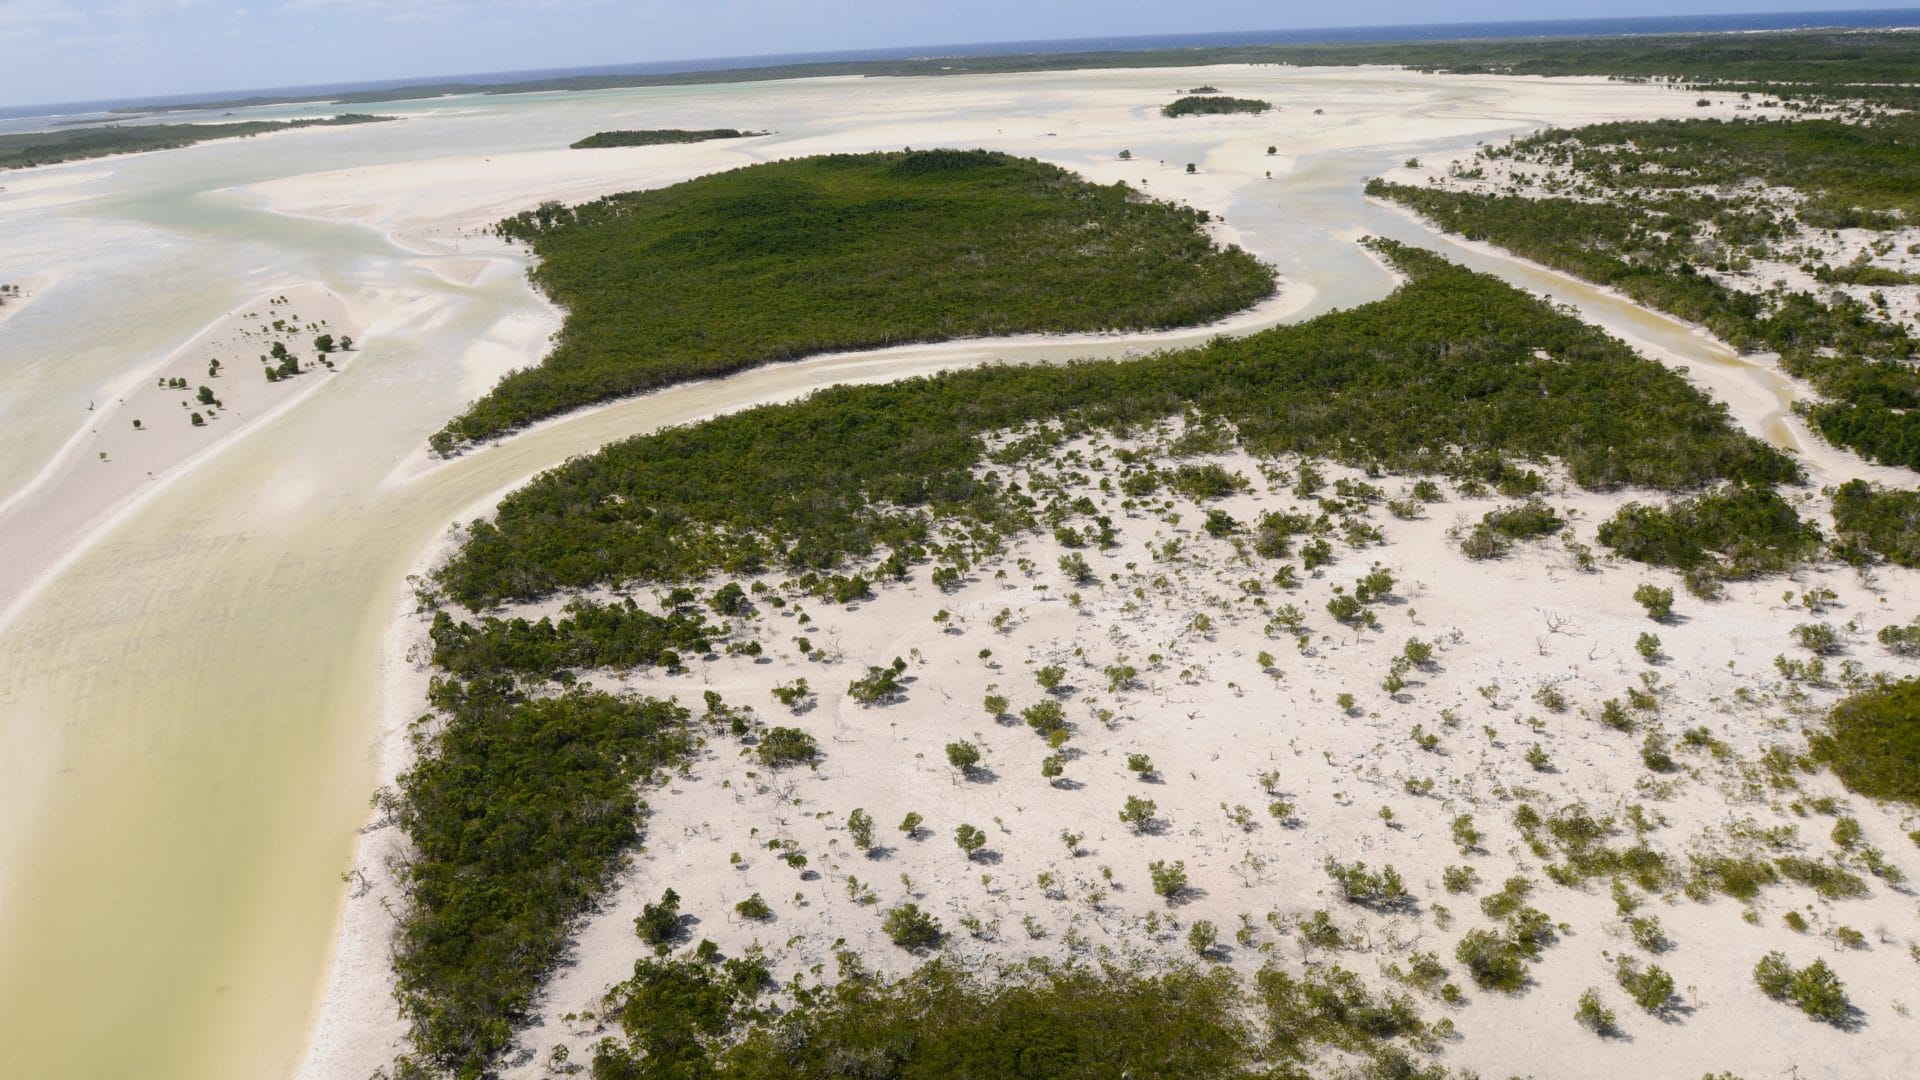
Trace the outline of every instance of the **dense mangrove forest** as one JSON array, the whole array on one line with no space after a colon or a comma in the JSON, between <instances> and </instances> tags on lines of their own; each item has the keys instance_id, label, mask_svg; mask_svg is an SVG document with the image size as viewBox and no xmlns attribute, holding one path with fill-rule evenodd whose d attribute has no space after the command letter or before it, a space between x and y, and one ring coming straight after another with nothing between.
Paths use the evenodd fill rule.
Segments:
<instances>
[{"instance_id":1,"label":"dense mangrove forest","mask_svg":"<svg viewBox=\"0 0 1920 1080\"><path fill-rule=\"evenodd\" d=\"M1054 166L984 151L937 150L814 157L754 166L576 206L543 205L500 224L501 235L529 243L540 260L533 280L570 314L555 348L539 366L512 373L433 438L442 452L582 405L821 352L1020 332L1163 328L1208 322L1248 307L1274 291L1272 271L1237 248L1218 249L1203 229L1206 213L1144 198L1128 187L1094 185Z\"/></svg>"}]
</instances>

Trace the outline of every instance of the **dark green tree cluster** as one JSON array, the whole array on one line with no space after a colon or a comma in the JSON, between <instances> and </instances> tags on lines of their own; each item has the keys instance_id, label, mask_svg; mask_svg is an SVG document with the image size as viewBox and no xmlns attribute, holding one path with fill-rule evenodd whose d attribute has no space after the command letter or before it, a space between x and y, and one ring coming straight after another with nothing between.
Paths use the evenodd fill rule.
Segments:
<instances>
[{"instance_id":1,"label":"dark green tree cluster","mask_svg":"<svg viewBox=\"0 0 1920 1080\"><path fill-rule=\"evenodd\" d=\"M305 127L346 125L386 121L394 118L358 114L343 114L332 117L284 121L251 121L217 124L149 124L67 128L55 131L0 135L0 169L21 168L121 154L179 148L205 141L246 136Z\"/></svg>"},{"instance_id":2,"label":"dark green tree cluster","mask_svg":"<svg viewBox=\"0 0 1920 1080\"><path fill-rule=\"evenodd\" d=\"M1828 731L1811 739L1815 756L1829 763L1838 777L1851 790L1872 798L1892 799L1920 806L1920 680L1912 679L1884 682L1853 694L1836 705L1828 718Z\"/></svg>"},{"instance_id":3,"label":"dark green tree cluster","mask_svg":"<svg viewBox=\"0 0 1920 1080\"><path fill-rule=\"evenodd\" d=\"M1241 113L1260 114L1272 110L1272 103L1259 99L1239 98L1214 94L1195 94L1182 97L1162 107L1161 112L1164 117L1175 118L1197 115L1215 115Z\"/></svg>"},{"instance_id":4,"label":"dark green tree cluster","mask_svg":"<svg viewBox=\"0 0 1920 1080\"><path fill-rule=\"evenodd\" d=\"M756 970L709 953L678 960L647 959L608 998L627 1041L607 1040L595 1051L594 1080L664 1080L685 1077L910 1080L957 1077L1110 1080L1115 1077L1191 1077L1200 1080L1295 1080L1318 1074L1321 1051L1337 1048L1368 1063L1368 1075L1442 1078L1445 1070L1420 1061L1412 1051L1433 1049L1432 1030L1407 997L1375 998L1354 974L1338 967L1297 978L1269 966L1249 989L1227 970L1181 966L1151 974L1134 967L1033 963L988 972L937 959L898 979L885 980L857 970L832 987L802 989L792 1009L780 1015L754 1008Z\"/></svg>"},{"instance_id":5,"label":"dark green tree cluster","mask_svg":"<svg viewBox=\"0 0 1920 1080\"><path fill-rule=\"evenodd\" d=\"M1015 332L1155 328L1203 323L1247 307L1274 291L1272 271L1239 249L1216 249L1202 228L1203 212L1144 199L1123 185L1092 185L1057 167L986 151L936 151L822 156L758 165L572 207L546 204L501 223L501 235L529 242L540 260L533 280L569 313L554 349L539 366L514 372L433 438L441 452L582 405L822 352Z\"/></svg>"},{"instance_id":6,"label":"dark green tree cluster","mask_svg":"<svg viewBox=\"0 0 1920 1080\"><path fill-rule=\"evenodd\" d=\"M436 680L432 696L443 725L425 741L419 762L400 777L389 807L415 849L400 873L405 895L393 948L398 993L416 1059L431 1068L477 1077L508 1044L514 1024L525 1016L540 982L560 956L569 927L606 888L623 854L638 841L642 809L637 788L689 753L688 711L672 702L621 698L580 688L552 698L524 698L505 677L486 677L467 682Z\"/></svg>"},{"instance_id":7,"label":"dark green tree cluster","mask_svg":"<svg viewBox=\"0 0 1920 1080\"><path fill-rule=\"evenodd\" d=\"M619 130L594 133L569 145L573 149L636 147L673 144L686 144L707 141L742 138L758 133L729 128L692 130L674 129Z\"/></svg>"},{"instance_id":8,"label":"dark green tree cluster","mask_svg":"<svg viewBox=\"0 0 1920 1080\"><path fill-rule=\"evenodd\" d=\"M1832 508L1842 554L1857 562L1861 548L1902 566L1920 569L1920 492L1901 489L1888 489L1859 479L1842 484L1835 492Z\"/></svg>"},{"instance_id":9,"label":"dark green tree cluster","mask_svg":"<svg viewBox=\"0 0 1920 1080\"><path fill-rule=\"evenodd\" d=\"M1124 431L1187 411L1233 424L1241 446L1262 456L1292 452L1412 472L1484 473L1499 459L1560 460L1579 484L1598 489L1628 484L1678 491L1729 478L1761 484L1795 480L1799 470L1786 456L1735 430L1719 406L1667 370L1594 329L1492 278L1464 270L1424 251L1384 242L1379 246L1411 279L1387 300L1244 338L1139 360L976 369L884 385L831 388L798 403L764 407L617 443L544 474L503 501L494 520L474 522L458 554L437 576L448 595L469 606L605 582L695 579L712 571L817 570L922 545L935 518L1007 533L1032 523L1032 498L984 474L985 436L1041 420Z\"/></svg>"},{"instance_id":10,"label":"dark green tree cluster","mask_svg":"<svg viewBox=\"0 0 1920 1080\"><path fill-rule=\"evenodd\" d=\"M561 620L487 617L473 623L457 620L444 610L437 612L429 634L434 645L433 664L462 679L501 673L548 675L565 669L600 668L680 667L681 654L701 655L711 650L710 637L718 632L695 610L680 607L660 616L643 610L630 598L608 605L578 598L568 603Z\"/></svg>"},{"instance_id":11,"label":"dark green tree cluster","mask_svg":"<svg viewBox=\"0 0 1920 1080\"><path fill-rule=\"evenodd\" d=\"M1599 542L1638 562L1734 580L1788 572L1818 552L1822 539L1817 527L1802 520L1790 504L1771 488L1737 485L1654 506L1631 502L1598 527Z\"/></svg>"}]
</instances>

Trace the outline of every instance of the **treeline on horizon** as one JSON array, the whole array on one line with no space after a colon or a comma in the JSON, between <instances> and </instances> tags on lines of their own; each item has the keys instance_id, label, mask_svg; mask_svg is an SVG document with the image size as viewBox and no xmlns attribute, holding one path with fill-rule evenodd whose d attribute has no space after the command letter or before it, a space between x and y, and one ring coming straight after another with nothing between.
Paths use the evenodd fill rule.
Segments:
<instances>
[{"instance_id":1,"label":"treeline on horizon","mask_svg":"<svg viewBox=\"0 0 1920 1080\"><path fill-rule=\"evenodd\" d=\"M1881 116L1861 125L1822 120L1720 122L1708 120L1609 124L1545 132L1487 151L1487 155L1571 168L1605 197L1478 194L1372 180L1367 192L1408 206L1450 233L1489 242L1594 283L1619 289L1634 301L1696 323L1741 351L1778 351L1784 370L1811 383L1824 399L1799 406L1809 422L1826 440L1880 463L1920 469L1920 378L1911 362L1920 345L1901 323L1876 316L1868 304L1837 292L1827 296L1776 288L1761 293L1734 288L1701 271L1725 271L1748 252L1790 242L1799 229L1890 228L1920 215L1920 122L1909 116ZM1752 180L1798 191L1805 201L1786 214L1752 196L1718 197L1698 192L1699 187L1734 189Z\"/></svg>"},{"instance_id":2,"label":"treeline on horizon","mask_svg":"<svg viewBox=\"0 0 1920 1080\"><path fill-rule=\"evenodd\" d=\"M1205 47L809 63L685 72L564 76L507 83L448 82L339 94L251 97L184 104L133 106L121 111L190 111L315 102L354 104L415 100L459 94L505 94L772 81L830 76L921 77L1079 70L1182 67L1224 64L1271 64L1307 67L1393 65L1444 73L1560 76L1589 75L1710 82L1789 97L1866 99L1909 108L1920 102L1920 36L1899 31L1808 30L1761 34L1721 33Z\"/></svg>"},{"instance_id":3,"label":"treeline on horizon","mask_svg":"<svg viewBox=\"0 0 1920 1080\"><path fill-rule=\"evenodd\" d=\"M813 157L756 165L571 207L548 203L500 223L501 235L530 243L539 260L532 280L569 313L555 347L539 365L513 372L432 438L440 453L568 410L681 382L824 352L1018 332L1165 328L1206 323L1251 306L1275 290L1273 271L1237 248L1217 249L1203 228L1205 212L1147 199L1123 185L1095 185L1055 166L986 151L932 150Z\"/></svg>"},{"instance_id":4,"label":"treeline on horizon","mask_svg":"<svg viewBox=\"0 0 1920 1080\"><path fill-rule=\"evenodd\" d=\"M350 113L331 117L285 121L248 121L219 124L145 124L63 129L56 131L0 135L0 169L22 168L136 152L179 148L206 141L249 136L288 129L383 122L394 118Z\"/></svg>"}]
</instances>

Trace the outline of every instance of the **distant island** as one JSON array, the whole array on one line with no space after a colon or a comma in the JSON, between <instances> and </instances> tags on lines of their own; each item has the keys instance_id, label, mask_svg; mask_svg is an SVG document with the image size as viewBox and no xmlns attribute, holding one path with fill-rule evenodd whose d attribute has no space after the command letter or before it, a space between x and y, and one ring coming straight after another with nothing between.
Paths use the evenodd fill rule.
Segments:
<instances>
[{"instance_id":1,"label":"distant island","mask_svg":"<svg viewBox=\"0 0 1920 1080\"><path fill-rule=\"evenodd\" d=\"M1163 107L1161 111L1164 116L1176 118L1193 115L1242 113L1260 114L1273 109L1271 103L1260 99L1240 98L1208 94L1185 96Z\"/></svg>"},{"instance_id":2,"label":"distant island","mask_svg":"<svg viewBox=\"0 0 1920 1080\"><path fill-rule=\"evenodd\" d=\"M382 122L393 118L355 113L322 118L287 121L252 121L221 124L165 124L105 127L0 135L0 169L22 168L130 153L179 148L206 141L254 135L288 129Z\"/></svg>"},{"instance_id":3,"label":"distant island","mask_svg":"<svg viewBox=\"0 0 1920 1080\"><path fill-rule=\"evenodd\" d=\"M695 143L714 140L742 138L766 133L725 128L697 130L673 129L633 130L599 132L572 143L570 149L580 149L650 146L654 145Z\"/></svg>"}]
</instances>

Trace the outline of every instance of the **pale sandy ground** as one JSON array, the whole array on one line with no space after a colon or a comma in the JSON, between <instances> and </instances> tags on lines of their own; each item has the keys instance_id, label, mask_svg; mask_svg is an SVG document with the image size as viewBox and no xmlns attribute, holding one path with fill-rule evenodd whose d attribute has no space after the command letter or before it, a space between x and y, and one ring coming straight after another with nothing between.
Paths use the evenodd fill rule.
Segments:
<instances>
[{"instance_id":1,"label":"pale sandy ground","mask_svg":"<svg viewBox=\"0 0 1920 1080\"><path fill-rule=\"evenodd\" d=\"M817 735L825 754L819 769L769 773L719 735L689 773L652 793L647 852L583 930L508 1075L534 1077L554 1044L581 1061L606 1029L583 1019L644 951L631 929L640 906L671 885L705 936L731 955L758 944L774 959L777 979L832 963L836 940L892 973L914 963L880 935L881 911L911 897L944 921L954 954L981 959L1181 953L1186 927L1203 917L1221 926L1231 964L1336 962L1371 977L1415 951L1437 951L1470 1000L1458 1010L1425 1001L1430 1018L1451 1017L1462 1035L1442 1060L1496 1076L1692 1075L1726 1068L1741 1076L1904 1076L1920 1065L1912 1022L1913 895L1875 882L1869 898L1828 903L1791 884L1763 894L1748 925L1737 902L1645 897L1676 946L1654 958L1633 949L1602 883L1571 890L1547 883L1510 821L1519 788L1542 813L1577 801L1617 820L1628 845L1627 806L1666 817L1649 841L1683 867L1689 852L1746 850L1735 823L1797 828L1787 850L1829 856L1832 818L1790 810L1792 800L1834 795L1896 864L1912 872L1911 815L1850 798L1828 776L1799 776L1804 791L1773 791L1754 761L1770 745L1802 750L1800 728L1838 693L1786 687L1770 666L1799 622L1857 623L1847 655L1869 670L1911 673L1870 641L1872 632L1920 606L1920 576L1888 570L1869 580L1835 568L1733 587L1713 605L1687 598L1674 575L1621 563L1583 574L1556 542L1521 548L1509 559L1475 564L1457 553L1446 533L1505 500L1451 498L1412 522L1371 511L1384 536L1286 591L1269 581L1273 566L1197 529L1202 510L1176 499L1177 525L1158 512L1128 512L1096 485L1114 466L1098 440L1065 447L1042 479L1083 472L1066 496L1089 495L1121 528L1118 548L1084 554L1107 583L1076 587L1053 566L1065 548L1036 535L977 567L962 590L944 595L921 579L846 608L799 596L783 611L764 605L735 634L761 642L771 660L715 659L682 676L592 680L698 705L704 691ZM1476 990L1451 957L1460 933L1491 922L1439 885L1442 867L1466 863L1492 886L1517 873L1536 879L1535 905L1570 927L1533 970L1534 985L1517 998ZM1835 966L1865 1017L1854 1033L1814 1024L1751 986L1751 964L1770 949ZM984 693L1004 693L1015 711L1044 697L1032 673L1048 662L1066 667L1071 788L1049 786L1038 773L1045 745L1020 721L994 722L979 705ZM1421 898L1417 913L1379 917L1340 902L1318 866L1326 856L1397 866ZM1682 1008L1667 1021L1640 1014L1612 982L1612 955L1661 963L1681 986ZM1377 563L1398 579L1374 632L1339 627L1323 605ZM1215 459L1254 480L1254 491L1217 504L1245 523L1269 509L1317 510L1242 454ZM1638 741L1654 725L1671 735L1704 725L1730 753L1678 752L1683 771L1662 779L1641 766ZM1660 713L1631 737L1600 726L1591 715L1646 673L1660 676ZM912 679L903 702L865 708L844 694L850 679L901 655ZM1438 644L1438 663L1396 701L1378 688L1389 660L1410 636ZM377 884L348 906L355 923L377 921L394 898L372 860L396 851L392 828L374 832L360 866ZM1333 956L1313 952L1284 927L1322 907L1364 943ZM1595 985L1620 1015L1624 1036L1600 1042L1573 1024L1573 999ZM1150 894L1145 867L1153 859L1184 859L1197 894L1175 907ZM1551 494L1589 544L1594 526L1630 495ZM1678 625L1652 625L1630 595L1645 580L1680 594ZM1129 793L1154 799L1166 829L1135 837L1114 816ZM985 778L961 781L945 763L943 746L959 738L985 750ZM843 820L856 805L874 815L884 854L852 851ZM1300 607L1314 639L1305 652L1265 623L1283 603ZM962 821L987 830L989 861L968 863L950 839ZM771 698L770 688L804 676L818 698L795 716ZM1455 814L1473 813L1486 853L1461 856L1447 828ZM1816 617L1781 599L1822 585L1839 594L1836 607ZM732 906L758 892L778 914L765 926L739 919ZM1848 951L1817 935L1844 924L1868 935L1868 948ZM771 839L793 840L810 861L801 874L765 848ZM1122 661L1140 668L1139 686L1113 691L1103 668ZM1651 666L1634 654L1634 638L1651 629L1667 656ZM1124 766L1128 753L1149 753L1159 778L1141 783ZM927 834L909 841L891 828L911 809L925 815ZM1298 825L1283 828L1266 813L1275 797L1294 802ZM1807 911L1815 930L1803 937L1779 922L1790 907ZM1556 714L1530 698L1551 683L1572 706ZM1536 743L1552 755L1552 771L1537 772L1521 758ZM1413 745L1414 724L1443 738L1433 754ZM792 645L804 635L826 656L808 661ZM1058 839L1063 829L1085 835L1076 857ZM1432 778L1432 796L1410 795L1407 779ZM395 676L418 687L425 670L412 664ZM1344 691L1359 698L1352 715L1332 703ZM1228 819L1233 805L1253 811L1247 828ZM1279 771L1271 792L1256 775Z\"/></svg>"},{"instance_id":2,"label":"pale sandy ground","mask_svg":"<svg viewBox=\"0 0 1920 1080\"><path fill-rule=\"evenodd\" d=\"M74 541L122 506L187 470L196 459L291 408L362 354L359 349L331 354L332 369L320 364L312 340L322 333L351 336L359 346L371 304L353 305L321 286L310 284L267 293L205 327L200 333L154 363L126 372L101 400L89 402L87 422L35 476L0 503L0 528L17 537L14 560L0 574L0 614L20 605L56 569ZM260 360L277 340L301 359L302 375L268 383ZM203 385L213 392L217 405L201 405L197 392ZM186 389L170 389L161 384L178 377L187 380ZM194 427L190 418L198 412L205 423ZM276 319L286 324L282 331L271 327Z\"/></svg>"},{"instance_id":3,"label":"pale sandy ground","mask_svg":"<svg viewBox=\"0 0 1920 1080\"><path fill-rule=\"evenodd\" d=\"M9 293L4 303L0 305L0 324L26 310L40 291L50 284L52 279L45 276L38 276L0 283L18 288L18 293Z\"/></svg>"},{"instance_id":4,"label":"pale sandy ground","mask_svg":"<svg viewBox=\"0 0 1920 1080\"><path fill-rule=\"evenodd\" d=\"M689 776L654 794L647 854L581 932L575 961L557 976L509 1074L535 1076L551 1045L569 1045L577 1062L600 1031L565 1015L591 1011L641 952L630 921L669 884L700 921L692 931L734 953L757 941L774 952L781 977L826 962L837 937L895 972L910 962L878 936L879 910L912 894L942 918L962 955L999 958L1105 949L1180 952L1186 924L1207 917L1230 943L1243 913L1255 924L1251 945L1231 944L1228 963L1303 962L1300 942L1269 924L1324 907L1368 944L1336 959L1368 976L1414 949L1438 951L1471 1000L1457 1013L1429 1001L1429 1016L1452 1015L1463 1035L1442 1060L1495 1075L1689 1075L1726 1068L1742 1076L1899 1076L1920 1067L1909 1019L1913 898L1874 881L1871 898L1825 904L1793 885L1763 895L1752 927L1735 902L1650 901L1678 947L1657 960L1679 980L1685 1010L1669 1023L1640 1014L1613 983L1608 952L1631 951L1604 889L1566 890L1545 881L1509 823L1512 807L1493 788L1532 787L1542 811L1583 797L1598 815L1638 802L1670 819L1652 841L1683 864L1686 851L1729 844L1727 824L1745 816L1798 825L1797 848L1826 854L1831 819L1785 808L1795 796L1754 788L1740 773L1769 744L1800 749L1799 721L1833 699L1830 689L1797 701L1770 666L1808 615L1781 602L1783 590L1831 586L1842 605L1818 619L1859 622L1848 654L1871 670L1910 671L1870 642L1873 630L1911 616L1920 597L1914 575L1888 569L1869 582L1839 569L1738 586L1711 606L1684 596L1672 575L1622 565L1585 575L1552 543L1491 563L1468 562L1444 533L1498 503L1454 498L1410 523L1372 512L1388 543L1354 552L1289 596L1267 585L1269 604L1297 603L1317 637L1308 655L1272 638L1236 582L1261 574L1195 528L1201 513L1181 504L1182 523L1116 511L1123 547L1088 559L1123 582L1087 589L1079 610L1067 604L1053 540L1032 536L948 597L921 581L845 610L803 599L810 626L767 608L742 631L764 643L774 661L717 660L684 677L621 683L695 704L705 689L816 733L827 753L819 771L769 777L720 739ZM558 153L496 164L499 187L464 161L445 204L418 196L431 164L287 181L267 195L288 213L345 214L414 239L456 241L527 198L503 187L541 182L538 196L577 199L638 182L662 183L742 160L732 145L617 176ZM367 833L316 1038L305 1076L363 1076L396 1050L403 1031L386 996L387 907L398 899L381 864L401 850L395 829ZM1486 883L1527 872L1540 883L1533 902L1572 929L1534 968L1535 987L1513 999L1474 990L1450 954L1461 931L1487 924L1471 899L1440 890L1441 867L1470 861ZM1725 402L1743 426L1798 445L1817 485L1856 475L1893 476L1821 445L1781 416L1792 389L1762 366L1705 362L1665 349L1658 355ZM1664 730L1707 726L1734 757L1687 753L1674 790L1648 789L1637 741L1584 718L1648 670L1662 674ZM1048 787L1037 774L1043 746L1023 725L995 725L978 706L991 684L1021 707L1041 696L1029 672L1046 661L1068 666L1076 790ZM1852 1034L1814 1024L1757 993L1751 963L1773 947L1802 964L1822 955L1839 970L1866 1021ZM1316 865L1325 853L1399 866L1421 898L1420 915L1379 918L1337 902ZM1165 165L1182 198L1217 209L1257 171L1290 167L1227 122L1204 122L1224 144L1192 179ZM389 641L384 778L405 767L405 724L423 695L419 620L404 620ZM1372 560L1400 579L1380 632L1340 632L1323 608L1332 585L1350 586ZM1915 872L1903 815L1850 799L1824 776L1801 779L1809 794L1838 796L1895 863ZM1528 106L1567 124L1603 119L1601 87L1516 79ZM907 701L864 709L843 696L849 678L896 655L912 657ZM1440 663L1397 702L1377 689L1388 659L1410 635L1441 642ZM1184 858L1200 894L1170 911L1145 888L1146 862ZM1095 129L1038 120L1088 144L1132 143L1137 160L1086 165L1096 179L1143 179L1145 141ZM1594 985L1621 1016L1625 1038L1600 1042L1572 1024L1573 1000ZM1406 140L1419 120L1376 125L1328 110L1326 143ZM1844 923L1868 934L1870 948L1855 952L1784 928L1778 916L1812 901L1816 933ZM1641 580L1676 587L1684 622L1655 628L1629 597ZM1132 837L1113 814L1134 792L1156 800L1169 827L1159 836ZM854 805L872 812L889 853L873 860L850 851L841 822ZM985 748L992 781L956 781L940 748L959 737ZM1550 500L1575 514L1582 540L1625 498L1561 491ZM1242 521L1298 500L1260 482L1223 505ZM801 675L821 694L814 707L791 721L767 690ZM987 829L997 862L969 865L950 838L962 820ZM904 127L869 137L874 146L966 141L972 131ZM1447 821L1473 812L1489 852L1464 859L1447 838ZM1255 774L1273 767L1300 827L1275 825ZM1143 671L1141 688L1109 693L1099 669L1123 653ZM811 859L806 879L765 850L770 835L796 840ZM731 905L759 891L779 913L765 928L741 922ZM1633 637L1652 628L1670 656L1652 670L1632 652ZM1163 782L1142 785L1123 769L1129 752L1152 755ZM1574 707L1554 715L1529 699L1541 683L1557 683ZM926 814L931 835L910 842L890 830L909 808ZM1415 722L1444 737L1441 753L1420 753L1407 736ZM1536 741L1551 753L1556 770L1537 774L1520 757ZM1063 827L1086 834L1085 855L1070 857L1057 837ZM831 661L799 659L793 637L825 645ZM1177 536L1187 554L1157 562L1149 547ZM1360 715L1343 716L1330 700L1344 690L1360 697ZM1230 822L1220 802L1254 810L1251 831ZM1048 899L1035 879L1054 872L1068 899ZM1407 777L1433 777L1435 796L1408 795ZM849 876L876 894L871 907L848 896ZM1277 678L1251 659L1264 649L1279 657ZM1209 637L1189 628L1202 609L1217 625ZM1015 613L1005 634L988 625L1002 607ZM931 620L943 608L957 618L948 632ZM1258 481L1257 462L1226 461ZM1174 922L1147 933L1149 912ZM1665 113L1692 116L1690 97Z\"/></svg>"}]
</instances>

